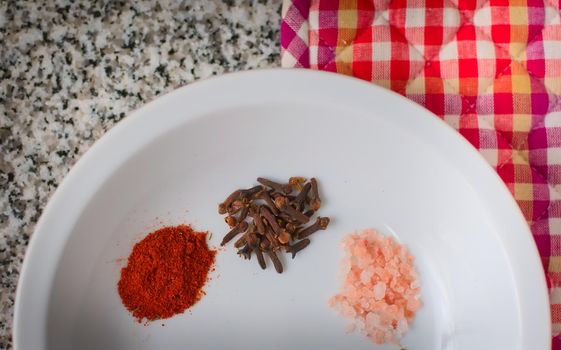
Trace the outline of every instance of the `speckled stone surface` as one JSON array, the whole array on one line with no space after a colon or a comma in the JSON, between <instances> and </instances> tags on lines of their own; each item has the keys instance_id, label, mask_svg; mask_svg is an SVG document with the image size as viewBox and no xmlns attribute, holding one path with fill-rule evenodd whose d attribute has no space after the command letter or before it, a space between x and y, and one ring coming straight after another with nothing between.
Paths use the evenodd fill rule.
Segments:
<instances>
[{"instance_id":1,"label":"speckled stone surface","mask_svg":"<svg viewBox=\"0 0 561 350\"><path fill-rule=\"evenodd\" d=\"M279 66L278 36L281 1L267 0L261 1L241 0L235 1L199 0L159 2L150 1L118 2L79 2L47 1L0 1L0 349L12 349L11 332L15 289L25 250L36 223L49 198L72 166L96 140L130 112L160 95L197 80L225 72Z\"/></svg>"}]
</instances>

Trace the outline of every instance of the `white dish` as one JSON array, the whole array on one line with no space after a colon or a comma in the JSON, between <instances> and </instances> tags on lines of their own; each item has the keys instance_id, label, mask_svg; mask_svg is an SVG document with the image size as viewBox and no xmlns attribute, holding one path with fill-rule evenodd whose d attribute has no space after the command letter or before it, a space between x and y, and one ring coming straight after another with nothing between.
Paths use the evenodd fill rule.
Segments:
<instances>
[{"instance_id":1,"label":"white dish","mask_svg":"<svg viewBox=\"0 0 561 350\"><path fill-rule=\"evenodd\" d=\"M239 73L203 81L180 89L146 105L111 130L77 164L51 199L33 236L23 268L16 301L14 338L16 350L73 349L368 349L377 348L360 334L345 334L345 321L327 306L327 299L338 290L337 273L342 236L356 229L375 227L395 236L412 250L421 276L423 305L402 344L409 349L510 349L538 350L550 347L550 317L544 275L532 237L518 207L497 175L462 137L423 108L387 90L344 76L301 70L274 70ZM207 294L190 312L146 325L137 323L122 306L116 288L120 270L134 243L158 226L189 223L197 229L213 231L211 245L217 246L226 230L222 217L216 213L216 204L233 189L252 185L258 175L282 180L291 175L318 176L325 203L321 213L334 219L328 230L314 235L310 246L294 260L285 259L285 273L277 275L271 267L262 272L255 261L247 262L238 258L232 245L218 254L216 271L206 289Z\"/></svg>"}]
</instances>

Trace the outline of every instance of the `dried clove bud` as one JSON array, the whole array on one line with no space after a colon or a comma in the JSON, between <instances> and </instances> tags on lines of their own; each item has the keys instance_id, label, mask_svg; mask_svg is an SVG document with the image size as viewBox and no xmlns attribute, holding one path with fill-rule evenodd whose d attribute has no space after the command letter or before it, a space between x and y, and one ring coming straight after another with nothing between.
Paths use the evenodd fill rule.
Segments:
<instances>
[{"instance_id":1,"label":"dried clove bud","mask_svg":"<svg viewBox=\"0 0 561 350\"><path fill-rule=\"evenodd\" d=\"M218 208L218 213L221 215L223 215L227 213L227 208L225 204L223 203L219 203Z\"/></svg>"},{"instance_id":2,"label":"dried clove bud","mask_svg":"<svg viewBox=\"0 0 561 350\"><path fill-rule=\"evenodd\" d=\"M285 247L285 251L292 254L292 258L293 260L297 253L305 248L310 244L310 240L308 238L304 238L306 239L301 240L294 244Z\"/></svg>"},{"instance_id":3,"label":"dried clove bud","mask_svg":"<svg viewBox=\"0 0 561 350\"><path fill-rule=\"evenodd\" d=\"M272 229L275 234L278 235L281 231L281 229L271 211L268 207L264 206L261 206L261 215L267 222Z\"/></svg>"},{"instance_id":4,"label":"dried clove bud","mask_svg":"<svg viewBox=\"0 0 561 350\"><path fill-rule=\"evenodd\" d=\"M240 191L240 196L249 200L254 199L254 195L255 197L262 189L263 191L263 186L259 185L258 185L249 189L241 190Z\"/></svg>"},{"instance_id":5,"label":"dried clove bud","mask_svg":"<svg viewBox=\"0 0 561 350\"><path fill-rule=\"evenodd\" d=\"M261 249L257 248L258 249L254 249L254 251L256 254L258 262L260 266L263 270L266 269L266 263L264 258L263 253Z\"/></svg>"},{"instance_id":6,"label":"dried clove bud","mask_svg":"<svg viewBox=\"0 0 561 350\"><path fill-rule=\"evenodd\" d=\"M225 217L225 221L228 225L231 229L232 228L236 226L238 222L236 218L233 216L230 215Z\"/></svg>"},{"instance_id":7,"label":"dried clove bud","mask_svg":"<svg viewBox=\"0 0 561 350\"><path fill-rule=\"evenodd\" d=\"M242 221L229 232L225 235L221 243L221 246L223 246L236 236L238 234L246 231L248 227L248 226L247 222L243 221Z\"/></svg>"},{"instance_id":8,"label":"dried clove bud","mask_svg":"<svg viewBox=\"0 0 561 350\"><path fill-rule=\"evenodd\" d=\"M285 230L283 230L278 236L277 238L280 244L284 245L288 244L291 238L291 237L290 233Z\"/></svg>"},{"instance_id":9,"label":"dried clove bud","mask_svg":"<svg viewBox=\"0 0 561 350\"><path fill-rule=\"evenodd\" d=\"M270 209L274 215L278 215L279 213L279 211L271 198L269 192L264 190L260 192L259 197L261 199L263 199Z\"/></svg>"},{"instance_id":10,"label":"dried clove bud","mask_svg":"<svg viewBox=\"0 0 561 350\"><path fill-rule=\"evenodd\" d=\"M220 203L218 209L219 214L225 214L232 203L235 200L239 197L241 192L240 190L237 190L233 192L223 201L225 202Z\"/></svg>"},{"instance_id":11,"label":"dried clove bud","mask_svg":"<svg viewBox=\"0 0 561 350\"><path fill-rule=\"evenodd\" d=\"M241 237L234 243L234 247L239 249L240 248L247 244L247 239L246 241L247 235L247 233Z\"/></svg>"},{"instance_id":12,"label":"dried clove bud","mask_svg":"<svg viewBox=\"0 0 561 350\"><path fill-rule=\"evenodd\" d=\"M280 184L271 180L260 177L256 179L258 180L256 181L263 185L271 188L277 191L282 193L289 194L292 192L292 186L289 184Z\"/></svg>"},{"instance_id":13,"label":"dried clove bud","mask_svg":"<svg viewBox=\"0 0 561 350\"><path fill-rule=\"evenodd\" d=\"M278 257L274 251L268 251L267 253L272 261L275 268L275 269L279 274L283 272L283 267Z\"/></svg>"},{"instance_id":14,"label":"dried clove bud","mask_svg":"<svg viewBox=\"0 0 561 350\"><path fill-rule=\"evenodd\" d=\"M262 251L268 251L271 246L269 239L266 236L265 239L262 239L259 246Z\"/></svg>"},{"instance_id":15,"label":"dried clove bud","mask_svg":"<svg viewBox=\"0 0 561 350\"><path fill-rule=\"evenodd\" d=\"M318 188L317 181L315 178L311 178L310 183L311 181L310 201L310 208L315 211L317 211L321 206L321 200L320 200Z\"/></svg>"},{"instance_id":16,"label":"dried clove bud","mask_svg":"<svg viewBox=\"0 0 561 350\"><path fill-rule=\"evenodd\" d=\"M227 212L231 215L235 214L239 211L246 206L247 203L245 203L241 200L237 199L227 208Z\"/></svg>"},{"instance_id":17,"label":"dried clove bud","mask_svg":"<svg viewBox=\"0 0 561 350\"><path fill-rule=\"evenodd\" d=\"M253 249L256 249L259 245L259 239L255 233L251 232L247 235L247 236L246 240L248 245Z\"/></svg>"},{"instance_id":18,"label":"dried clove bud","mask_svg":"<svg viewBox=\"0 0 561 350\"><path fill-rule=\"evenodd\" d=\"M292 220L290 221L295 221L301 224L305 224L309 222L310 218L299 211L297 210L293 207L287 204L286 203L282 209L283 212L289 215L289 216Z\"/></svg>"},{"instance_id":19,"label":"dried clove bud","mask_svg":"<svg viewBox=\"0 0 561 350\"><path fill-rule=\"evenodd\" d=\"M238 218L238 222L244 221L246 218L248 214L249 210L249 205L245 205L241 210L240 214Z\"/></svg>"},{"instance_id":20,"label":"dried clove bud","mask_svg":"<svg viewBox=\"0 0 561 350\"><path fill-rule=\"evenodd\" d=\"M298 233L297 235L298 239L302 239L307 237L316 232L319 230L325 230L329 224L330 220L328 217L318 217L315 223L299 232Z\"/></svg>"},{"instance_id":21,"label":"dried clove bud","mask_svg":"<svg viewBox=\"0 0 561 350\"><path fill-rule=\"evenodd\" d=\"M304 206L309 192L312 186L311 183L306 183L306 184L302 189L298 195L296 197L293 202L296 208L301 211L304 209Z\"/></svg>"},{"instance_id":22,"label":"dried clove bud","mask_svg":"<svg viewBox=\"0 0 561 350\"><path fill-rule=\"evenodd\" d=\"M280 247L280 245L277 239L270 230L267 230L266 234L265 235L267 241L268 239L270 249L274 251L278 250Z\"/></svg>"},{"instance_id":23,"label":"dried clove bud","mask_svg":"<svg viewBox=\"0 0 561 350\"><path fill-rule=\"evenodd\" d=\"M297 227L294 223L290 222L289 222L285 225L284 229L291 234L295 233L297 228Z\"/></svg>"},{"instance_id":24,"label":"dried clove bud","mask_svg":"<svg viewBox=\"0 0 561 350\"><path fill-rule=\"evenodd\" d=\"M280 220L284 221L285 226L288 223L292 223L296 224L297 222L291 217L286 213L284 212L280 212L278 216L280 219ZM281 227L283 226L279 224Z\"/></svg>"},{"instance_id":25,"label":"dried clove bud","mask_svg":"<svg viewBox=\"0 0 561 350\"><path fill-rule=\"evenodd\" d=\"M251 208L249 214L253 220L255 224L257 229L257 233L261 235L265 234L266 230L264 224L260 215L260 206L256 206Z\"/></svg>"},{"instance_id":26,"label":"dried clove bud","mask_svg":"<svg viewBox=\"0 0 561 350\"><path fill-rule=\"evenodd\" d=\"M282 210L287 203L287 198L281 195L276 195L274 199L274 205L280 210Z\"/></svg>"},{"instance_id":27,"label":"dried clove bud","mask_svg":"<svg viewBox=\"0 0 561 350\"><path fill-rule=\"evenodd\" d=\"M306 178L305 177L301 177L295 176L297 177L290 177L289 180L289 184L295 189L299 191L301 191L303 187L301 186L306 182Z\"/></svg>"}]
</instances>

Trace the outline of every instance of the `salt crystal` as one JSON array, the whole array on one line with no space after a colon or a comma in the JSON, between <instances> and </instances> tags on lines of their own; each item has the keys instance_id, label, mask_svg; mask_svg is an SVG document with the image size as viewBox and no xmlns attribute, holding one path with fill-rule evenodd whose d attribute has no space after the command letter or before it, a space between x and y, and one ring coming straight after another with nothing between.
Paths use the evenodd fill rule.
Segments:
<instances>
[{"instance_id":1,"label":"salt crystal","mask_svg":"<svg viewBox=\"0 0 561 350\"><path fill-rule=\"evenodd\" d=\"M381 330L377 330L374 334L375 343L380 344L386 343L385 342L385 335L383 331Z\"/></svg>"},{"instance_id":2,"label":"salt crystal","mask_svg":"<svg viewBox=\"0 0 561 350\"><path fill-rule=\"evenodd\" d=\"M364 309L368 309L369 305L369 300L366 298L362 298L360 304L360 306Z\"/></svg>"},{"instance_id":3,"label":"salt crystal","mask_svg":"<svg viewBox=\"0 0 561 350\"><path fill-rule=\"evenodd\" d=\"M403 334L408 330L408 324L406 320L402 319L401 319L397 321L397 325L396 330L398 333Z\"/></svg>"},{"instance_id":4,"label":"salt crystal","mask_svg":"<svg viewBox=\"0 0 561 350\"><path fill-rule=\"evenodd\" d=\"M411 310L412 311L416 311L420 306L420 301L417 299L409 299L407 302L407 309Z\"/></svg>"},{"instance_id":5,"label":"salt crystal","mask_svg":"<svg viewBox=\"0 0 561 350\"><path fill-rule=\"evenodd\" d=\"M374 297L376 300L380 300L383 298L384 298L386 291L386 284L382 282L378 282L374 287Z\"/></svg>"},{"instance_id":6,"label":"salt crystal","mask_svg":"<svg viewBox=\"0 0 561 350\"><path fill-rule=\"evenodd\" d=\"M356 329L364 333L374 342L378 344L388 343L397 344L399 340L409 328L409 322L421 305L419 298L419 282L416 271L413 265L413 258L404 246L398 244L390 237L384 237L371 228L362 232L349 235L343 239L342 246L345 250L345 256L340 269L345 276L343 285L339 294L329 300L331 306L337 308L342 316L352 318L354 322L347 327L349 331Z\"/></svg>"},{"instance_id":7,"label":"salt crystal","mask_svg":"<svg viewBox=\"0 0 561 350\"><path fill-rule=\"evenodd\" d=\"M365 321L366 319L366 323L374 327L378 327L380 324L380 318L378 314L371 312L369 312L366 316Z\"/></svg>"},{"instance_id":8,"label":"salt crystal","mask_svg":"<svg viewBox=\"0 0 561 350\"><path fill-rule=\"evenodd\" d=\"M363 270L360 275L360 279L363 284L365 284L369 283L372 276L372 273L371 269L366 269L368 270Z\"/></svg>"}]
</instances>

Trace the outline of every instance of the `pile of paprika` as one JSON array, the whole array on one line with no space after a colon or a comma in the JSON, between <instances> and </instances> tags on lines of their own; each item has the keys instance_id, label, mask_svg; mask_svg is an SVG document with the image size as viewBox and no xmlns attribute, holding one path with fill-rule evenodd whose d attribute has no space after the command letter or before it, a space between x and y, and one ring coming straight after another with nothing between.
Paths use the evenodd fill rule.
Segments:
<instances>
[{"instance_id":1,"label":"pile of paprika","mask_svg":"<svg viewBox=\"0 0 561 350\"><path fill-rule=\"evenodd\" d=\"M167 318L183 312L197 302L204 294L202 289L206 282L209 271L213 268L216 252L208 247L206 241L207 232L194 232L191 227L184 225L173 227L165 227L151 233L134 246L127 264L121 271L121 275L118 284L118 291L124 305L140 323L143 319L152 320Z\"/></svg>"}]
</instances>

